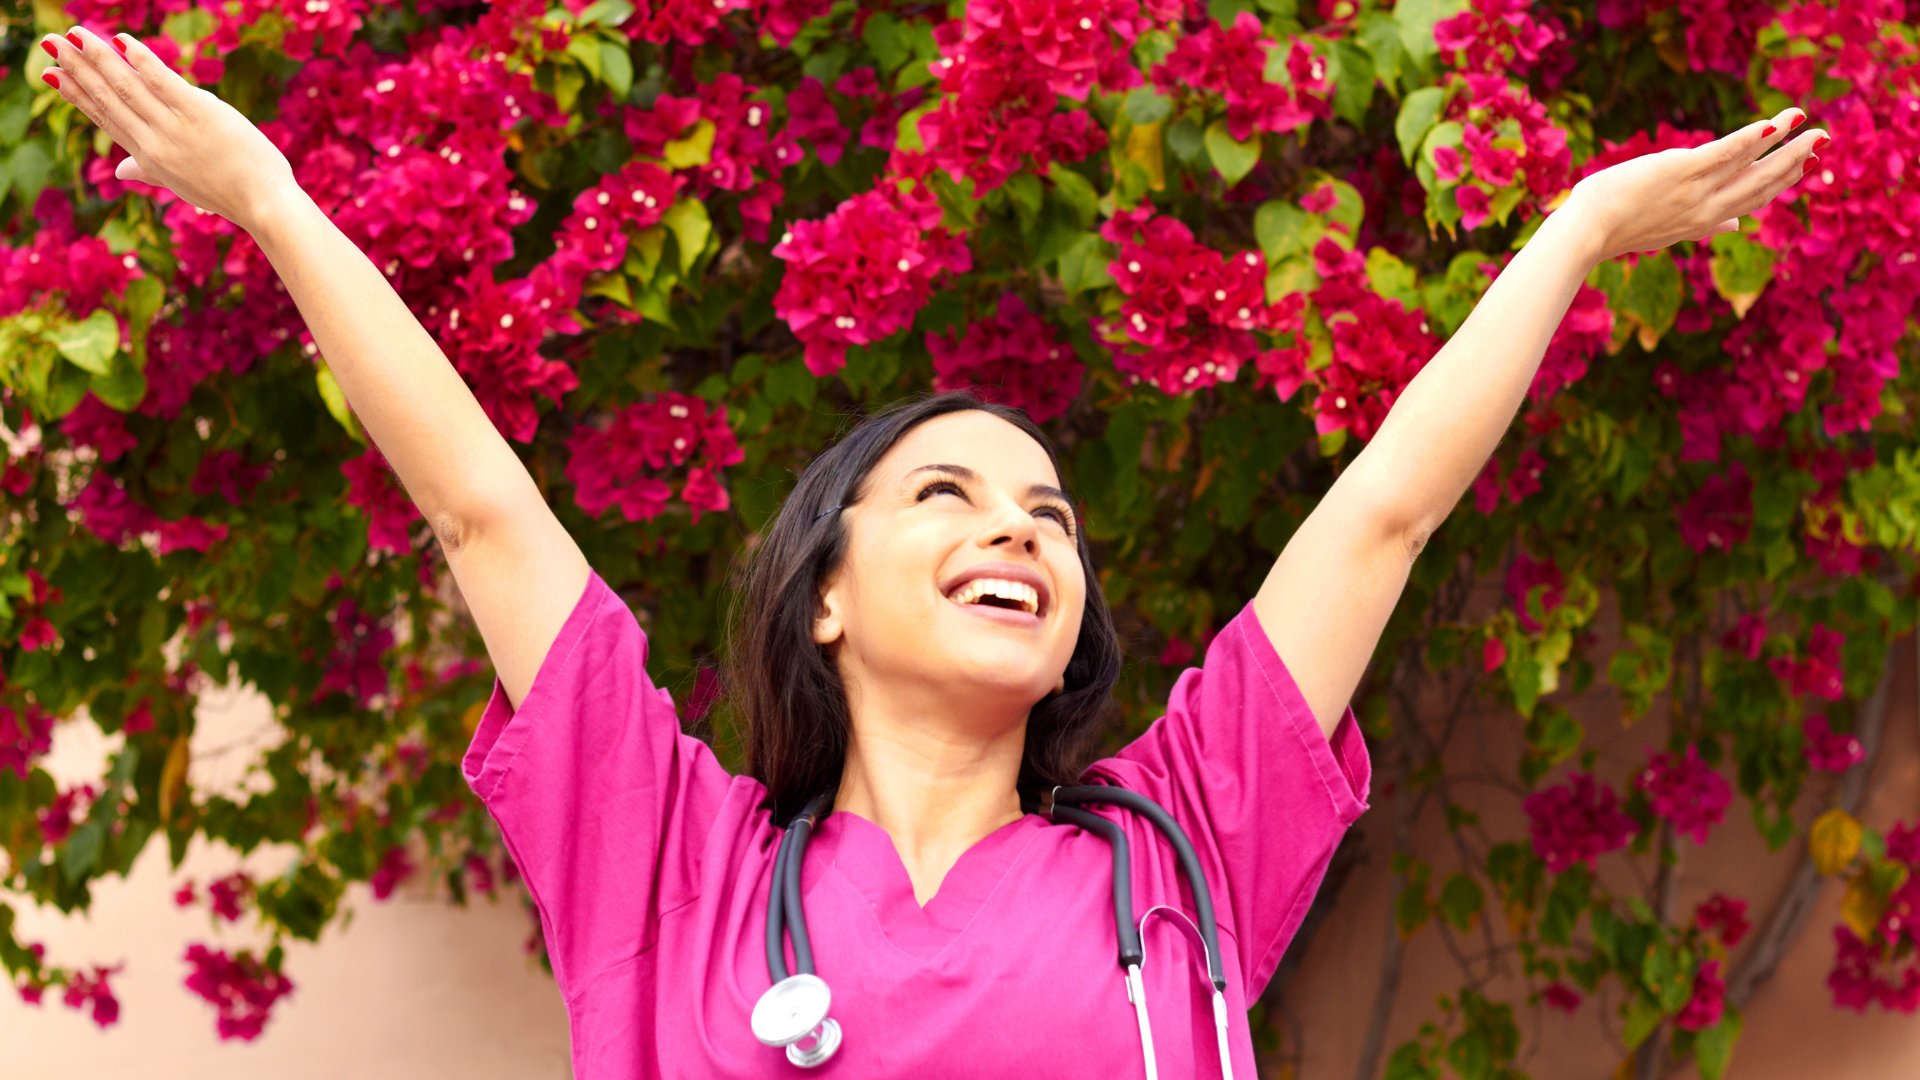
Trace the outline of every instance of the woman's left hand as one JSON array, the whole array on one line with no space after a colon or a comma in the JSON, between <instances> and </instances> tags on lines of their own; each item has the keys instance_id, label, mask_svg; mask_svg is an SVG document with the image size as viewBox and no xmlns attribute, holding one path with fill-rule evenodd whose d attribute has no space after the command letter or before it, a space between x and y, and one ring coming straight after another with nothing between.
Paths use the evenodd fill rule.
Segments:
<instances>
[{"instance_id":1,"label":"woman's left hand","mask_svg":"<svg viewBox=\"0 0 1920 1080\"><path fill-rule=\"evenodd\" d=\"M1769 120L1757 121L1718 140L1693 148L1671 148L1618 163L1577 182L1562 210L1575 207L1596 232L1596 249L1602 262L1630 252L1657 251L1681 240L1697 240L1739 230L1739 218L1757 212L1819 164L1815 152L1829 141L1824 129L1804 130L1781 150L1766 154L1807 118L1803 110L1792 108Z\"/></svg>"}]
</instances>

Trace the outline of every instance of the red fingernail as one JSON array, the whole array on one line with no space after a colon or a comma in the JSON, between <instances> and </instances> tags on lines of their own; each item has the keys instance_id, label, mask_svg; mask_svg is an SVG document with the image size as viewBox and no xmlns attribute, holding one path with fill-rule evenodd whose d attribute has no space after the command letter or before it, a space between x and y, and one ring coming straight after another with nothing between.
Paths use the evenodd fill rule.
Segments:
<instances>
[{"instance_id":1,"label":"red fingernail","mask_svg":"<svg viewBox=\"0 0 1920 1080\"><path fill-rule=\"evenodd\" d=\"M57 61L59 58L59 52L56 46L49 40L43 38L40 43L46 52Z\"/></svg>"},{"instance_id":2,"label":"red fingernail","mask_svg":"<svg viewBox=\"0 0 1920 1080\"><path fill-rule=\"evenodd\" d=\"M1806 118L1805 114L1798 114L1789 123L1789 130L1796 128L1805 122Z\"/></svg>"},{"instance_id":3,"label":"red fingernail","mask_svg":"<svg viewBox=\"0 0 1920 1080\"><path fill-rule=\"evenodd\" d=\"M117 35L114 39L110 39L113 46L123 57L127 56L127 48Z\"/></svg>"},{"instance_id":4,"label":"red fingernail","mask_svg":"<svg viewBox=\"0 0 1920 1080\"><path fill-rule=\"evenodd\" d=\"M43 72L42 77L44 81L57 90L60 88L57 73L50 70Z\"/></svg>"},{"instance_id":5,"label":"red fingernail","mask_svg":"<svg viewBox=\"0 0 1920 1080\"><path fill-rule=\"evenodd\" d=\"M1829 137L1823 135L1816 140L1811 149L1812 152L1816 153L1819 151L1831 141Z\"/></svg>"},{"instance_id":6,"label":"red fingernail","mask_svg":"<svg viewBox=\"0 0 1920 1080\"><path fill-rule=\"evenodd\" d=\"M77 50L84 51L84 46L83 41L76 31L70 31L64 36L74 45Z\"/></svg>"},{"instance_id":7,"label":"red fingernail","mask_svg":"<svg viewBox=\"0 0 1920 1080\"><path fill-rule=\"evenodd\" d=\"M1763 137L1772 135L1778 130L1776 125L1768 124L1761 133Z\"/></svg>"},{"instance_id":8,"label":"red fingernail","mask_svg":"<svg viewBox=\"0 0 1920 1080\"><path fill-rule=\"evenodd\" d=\"M1803 179L1817 167L1820 163L1818 157L1810 157L1803 165L1802 179Z\"/></svg>"}]
</instances>

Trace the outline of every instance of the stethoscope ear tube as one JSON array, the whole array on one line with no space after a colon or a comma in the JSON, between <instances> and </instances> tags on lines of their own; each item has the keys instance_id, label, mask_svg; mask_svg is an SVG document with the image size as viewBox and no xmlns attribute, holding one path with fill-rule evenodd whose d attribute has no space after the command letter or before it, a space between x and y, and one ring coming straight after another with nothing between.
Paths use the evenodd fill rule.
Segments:
<instances>
[{"instance_id":1,"label":"stethoscope ear tube","mask_svg":"<svg viewBox=\"0 0 1920 1080\"><path fill-rule=\"evenodd\" d=\"M1207 960L1210 980L1217 991L1224 993L1227 985L1220 956L1216 919L1210 892L1190 840L1176 821L1155 802L1137 793L1112 785L1057 786L1053 791L1053 805L1057 816L1062 807L1090 803L1106 803L1119 805L1147 817L1162 833L1173 847L1190 886L1199 920L1199 927L1208 952Z\"/></svg>"},{"instance_id":2,"label":"stethoscope ear tube","mask_svg":"<svg viewBox=\"0 0 1920 1080\"><path fill-rule=\"evenodd\" d=\"M1143 963L1144 954L1140 938L1132 916L1130 858L1130 847L1119 825L1082 810L1067 805L1055 805L1054 816L1059 820L1076 825L1102 836L1111 848L1113 863L1113 902L1119 942L1119 959L1122 969L1137 967Z\"/></svg>"}]
</instances>

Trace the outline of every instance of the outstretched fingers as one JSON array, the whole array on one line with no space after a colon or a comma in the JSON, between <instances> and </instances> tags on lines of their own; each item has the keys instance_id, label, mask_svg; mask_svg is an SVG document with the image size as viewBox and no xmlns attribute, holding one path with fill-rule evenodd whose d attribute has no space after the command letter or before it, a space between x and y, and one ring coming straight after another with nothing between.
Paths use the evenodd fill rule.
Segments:
<instances>
[{"instance_id":1,"label":"outstretched fingers","mask_svg":"<svg viewBox=\"0 0 1920 1080\"><path fill-rule=\"evenodd\" d=\"M75 27L64 37L50 35L44 40L52 44L58 63L58 92L122 147L137 155L141 146L151 141L154 127L174 118L174 109L160 97L148 75L135 66L144 62L158 63L158 58L136 43L124 59L112 44L82 27ZM132 55L137 48L141 56L136 60Z\"/></svg>"}]
</instances>

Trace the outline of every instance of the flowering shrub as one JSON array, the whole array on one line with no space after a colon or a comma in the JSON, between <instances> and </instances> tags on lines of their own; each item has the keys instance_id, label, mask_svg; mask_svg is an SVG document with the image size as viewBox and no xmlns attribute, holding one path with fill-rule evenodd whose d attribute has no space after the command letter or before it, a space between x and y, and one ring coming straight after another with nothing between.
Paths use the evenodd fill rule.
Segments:
<instances>
[{"instance_id":1,"label":"flowering shrub","mask_svg":"<svg viewBox=\"0 0 1920 1080\"><path fill-rule=\"evenodd\" d=\"M1359 704L1390 789L1438 797L1454 844L1398 852L1400 935L1500 924L1502 968L1553 1009L1617 1009L1622 1050L1663 1047L1719 1077L1740 1031L1741 961L1775 902L1718 895L1689 915L1664 896L1602 887L1607 865L1668 866L1681 836L1705 845L1738 801L1782 859L1809 857L1847 893L1829 983L1838 1006L1920 1008L1920 840L1863 828L1833 791L1869 765L1872 689L1889 643L1912 627L1920 456L1912 448L1920 190L1908 178L1920 131L1919 8L1896 0L1603 0L1595 10L1509 1L980 0L935 7L798 0L335 3L68 0L67 15L101 33L132 32L189 78L259 117L311 196L384 273L454 364L597 569L650 612L651 670L695 725L730 712L713 674L726 570L848 408L969 384L1052 425L1117 617L1146 649L1121 684L1126 740L1141 729L1409 383L1575 181L1618 161L1702 142L1789 105L1801 105L1844 146L1736 232L1601 264L1576 292L1508 438L1420 559L1378 656L1422 656L1515 715L1527 836L1488 837L1440 766L1455 728L1393 706L1398 666ZM284 873L206 882L209 934L246 940L188 947L186 987L214 1007L221 1038L254 1039L294 984L280 943L317 938L361 881L377 900L428 874L462 900L518 880L458 766L490 684L482 641L449 607L434 535L362 432L263 252L232 223L130 180L41 88L38 49L0 54L0 110L20 142L0 171L0 490L0 834L10 891L70 911L153 842L296 845ZM267 695L288 733L245 794L197 793L187 780L197 696L237 679ZM1478 972L1382 1066L1394 1078L1507 1069L1522 1054L1521 1027ZM117 1021L111 966L21 941L0 905L0 960L16 993ZM1563 701L1602 688L1633 718L1670 701L1668 740L1635 776L1610 775ZM37 762L82 708L114 747L106 776L61 789ZM1469 577L1504 585L1494 604L1467 604ZM1620 619L1617 648L1593 633L1602 603ZM739 749L720 723L715 748L735 768Z\"/></svg>"}]
</instances>

